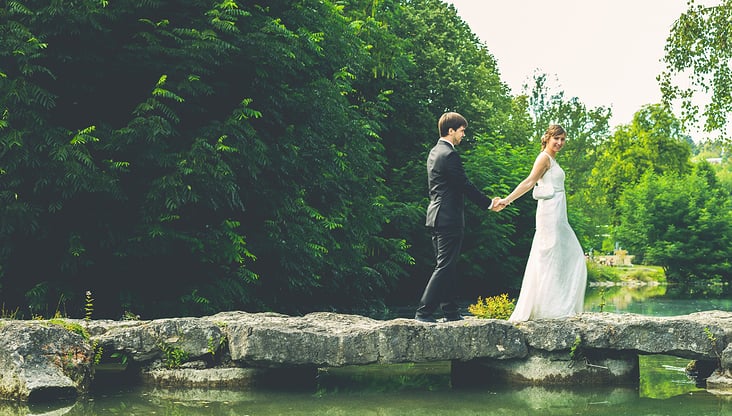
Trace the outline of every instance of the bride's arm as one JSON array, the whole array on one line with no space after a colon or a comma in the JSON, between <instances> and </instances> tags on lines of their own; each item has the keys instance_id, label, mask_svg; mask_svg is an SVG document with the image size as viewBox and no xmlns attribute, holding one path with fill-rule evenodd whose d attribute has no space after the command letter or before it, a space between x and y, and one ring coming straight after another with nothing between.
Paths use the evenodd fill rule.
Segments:
<instances>
[{"instance_id":1,"label":"bride's arm","mask_svg":"<svg viewBox=\"0 0 732 416\"><path fill-rule=\"evenodd\" d=\"M549 155L547 155L542 151L537 157L530 173L522 182L518 184L514 190L505 198L498 202L503 205L508 205L532 189L536 183L550 167L550 162Z\"/></svg>"}]
</instances>

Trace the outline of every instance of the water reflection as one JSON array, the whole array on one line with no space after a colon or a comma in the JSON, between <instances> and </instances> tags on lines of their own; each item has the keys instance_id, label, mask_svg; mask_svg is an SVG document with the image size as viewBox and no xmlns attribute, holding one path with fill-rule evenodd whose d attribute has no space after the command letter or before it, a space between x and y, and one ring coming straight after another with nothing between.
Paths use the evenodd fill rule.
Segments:
<instances>
[{"instance_id":1,"label":"water reflection","mask_svg":"<svg viewBox=\"0 0 732 416\"><path fill-rule=\"evenodd\" d=\"M652 316L674 316L709 310L732 310L732 297L727 286L716 285L712 286L686 286L644 285L642 286L626 286L592 287L587 289L585 300L585 311L597 312L634 313Z\"/></svg>"},{"instance_id":2,"label":"water reflection","mask_svg":"<svg viewBox=\"0 0 732 416\"><path fill-rule=\"evenodd\" d=\"M241 390L223 389L196 389L120 388L97 392L93 397L73 404L31 407L10 403L0 403L0 415L172 415L295 415L448 415L576 415L722 415L732 413L732 401L709 394L698 388L682 372L688 360L665 356L641 356L641 380L638 387L588 387L554 388L543 386L509 387L478 383L467 388L451 388L450 362L361 366L320 370L316 388L306 390L268 389Z\"/></svg>"},{"instance_id":3,"label":"water reflection","mask_svg":"<svg viewBox=\"0 0 732 416\"><path fill-rule=\"evenodd\" d=\"M383 416L436 415L485 415L492 416L555 415L687 415L714 416L731 414L732 402L700 391L672 396L664 400L641 397L635 388L579 388L565 389L536 386L506 389L476 387L468 389L450 389L443 385L433 389L417 388L415 383L408 383L409 387L388 391L370 388L370 383L360 389L333 390L320 388L316 392L260 390L252 391L186 389L182 390L150 389L131 390L122 394L97 397L51 413L6 412L7 407L0 405L0 414L109 415L150 415L155 414L175 416L218 415L332 415L336 416L365 415Z\"/></svg>"},{"instance_id":4,"label":"water reflection","mask_svg":"<svg viewBox=\"0 0 732 416\"><path fill-rule=\"evenodd\" d=\"M690 361L682 358L662 355L645 355L639 357L640 380L639 381L639 397L643 398L666 399L687 394L698 394L704 392L703 388L698 387L696 381L687 375L685 370Z\"/></svg>"}]
</instances>

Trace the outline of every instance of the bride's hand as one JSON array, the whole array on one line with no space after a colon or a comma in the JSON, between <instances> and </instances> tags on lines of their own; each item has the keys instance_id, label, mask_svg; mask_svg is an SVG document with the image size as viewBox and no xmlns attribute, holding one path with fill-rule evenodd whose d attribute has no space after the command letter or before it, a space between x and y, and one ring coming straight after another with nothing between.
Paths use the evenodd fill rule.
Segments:
<instances>
[{"instance_id":1,"label":"bride's hand","mask_svg":"<svg viewBox=\"0 0 732 416\"><path fill-rule=\"evenodd\" d=\"M493 205L491 209L492 210L496 212L498 212L505 208L505 204L503 203L505 200L498 197L493 198Z\"/></svg>"}]
</instances>

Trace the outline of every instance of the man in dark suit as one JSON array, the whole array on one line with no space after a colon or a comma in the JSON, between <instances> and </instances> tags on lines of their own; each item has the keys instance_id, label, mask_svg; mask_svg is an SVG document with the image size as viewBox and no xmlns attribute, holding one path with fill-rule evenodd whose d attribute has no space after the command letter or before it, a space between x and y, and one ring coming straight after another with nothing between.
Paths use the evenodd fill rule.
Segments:
<instances>
[{"instance_id":1,"label":"man in dark suit","mask_svg":"<svg viewBox=\"0 0 732 416\"><path fill-rule=\"evenodd\" d=\"M436 322L433 314L439 306L444 314L445 321L456 321L462 319L455 299L456 289L456 267L462 244L464 232L464 200L465 196L483 209L499 211L504 207L498 204L498 197L491 200L469 181L465 173L460 156L455 149L465 135L467 120L458 113L448 112L441 116L438 123L440 138L429 154L427 161L427 168L430 203L427 209L426 226L430 228L436 260L436 266L424 291L415 315L416 320L424 322Z\"/></svg>"}]
</instances>

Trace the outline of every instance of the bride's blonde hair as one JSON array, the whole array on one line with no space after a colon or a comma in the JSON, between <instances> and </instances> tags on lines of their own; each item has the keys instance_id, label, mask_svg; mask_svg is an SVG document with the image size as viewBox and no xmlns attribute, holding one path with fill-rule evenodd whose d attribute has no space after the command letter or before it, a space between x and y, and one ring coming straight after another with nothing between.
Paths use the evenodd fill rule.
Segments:
<instances>
[{"instance_id":1,"label":"bride's blonde hair","mask_svg":"<svg viewBox=\"0 0 732 416\"><path fill-rule=\"evenodd\" d=\"M544 150L547 142L550 138L563 135L566 136L566 132L562 126L557 124L551 124L547 129L541 139L541 149Z\"/></svg>"}]
</instances>

